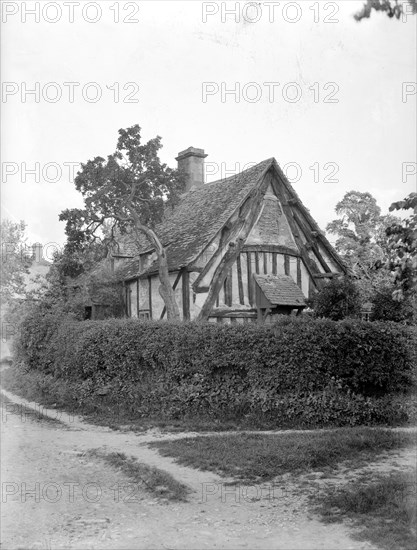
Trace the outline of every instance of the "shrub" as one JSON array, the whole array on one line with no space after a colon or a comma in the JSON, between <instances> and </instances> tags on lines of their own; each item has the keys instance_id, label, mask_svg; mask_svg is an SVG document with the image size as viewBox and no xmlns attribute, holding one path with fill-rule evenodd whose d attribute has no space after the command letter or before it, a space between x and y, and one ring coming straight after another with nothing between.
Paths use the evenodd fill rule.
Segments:
<instances>
[{"instance_id":1,"label":"shrub","mask_svg":"<svg viewBox=\"0 0 417 550\"><path fill-rule=\"evenodd\" d=\"M298 319L285 318L271 326L253 324L237 325L200 324L194 323L142 322L134 319L79 322L46 314L25 319L17 355L28 367L77 384L83 400L94 400L102 392L101 401L110 407L119 404L127 411L138 416L157 416L169 418L182 418L195 415L207 418L252 418L279 419L284 425L354 425L362 423L402 421L407 417L403 410L390 407L389 396L409 389L413 382L415 332L412 328L392 323ZM388 396L385 402L377 399L382 396Z\"/></svg>"},{"instance_id":2,"label":"shrub","mask_svg":"<svg viewBox=\"0 0 417 550\"><path fill-rule=\"evenodd\" d=\"M351 317L356 317L360 316L361 310L361 301L359 292L354 282L348 277L342 278L335 278L325 285L318 293L315 297L313 303L313 307L317 316L331 319L336 321Z\"/></svg>"},{"instance_id":3,"label":"shrub","mask_svg":"<svg viewBox=\"0 0 417 550\"><path fill-rule=\"evenodd\" d=\"M394 300L393 295L394 288L390 287L385 287L373 296L372 300L373 308L371 314L371 320L373 321L377 320L384 321L403 322L408 324L412 324L414 311L413 304L413 300L416 301L416 296L407 295L402 301Z\"/></svg>"}]
</instances>

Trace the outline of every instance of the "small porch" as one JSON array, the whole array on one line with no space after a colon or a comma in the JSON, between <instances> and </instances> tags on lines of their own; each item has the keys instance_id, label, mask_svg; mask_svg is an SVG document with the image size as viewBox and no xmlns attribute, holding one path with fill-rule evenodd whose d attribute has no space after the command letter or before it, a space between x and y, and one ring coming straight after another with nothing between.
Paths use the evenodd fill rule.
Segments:
<instances>
[{"instance_id":1,"label":"small porch","mask_svg":"<svg viewBox=\"0 0 417 550\"><path fill-rule=\"evenodd\" d=\"M272 322L273 316L278 314L291 315L300 315L302 311L306 306L305 298L301 290L290 276L284 275L266 275L254 274L255 284L255 297L257 313L257 319L259 323Z\"/></svg>"}]
</instances>

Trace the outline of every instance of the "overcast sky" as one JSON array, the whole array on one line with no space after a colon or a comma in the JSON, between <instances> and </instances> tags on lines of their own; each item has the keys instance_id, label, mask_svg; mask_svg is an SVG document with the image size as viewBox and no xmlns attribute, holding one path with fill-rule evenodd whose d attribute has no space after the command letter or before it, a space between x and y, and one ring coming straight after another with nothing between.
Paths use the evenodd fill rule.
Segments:
<instances>
[{"instance_id":1,"label":"overcast sky","mask_svg":"<svg viewBox=\"0 0 417 550\"><path fill-rule=\"evenodd\" d=\"M416 175L412 175L416 146L416 19L392 20L375 12L370 19L357 23L352 16L362 5L362 1L320 2L240 3L236 15L224 13L238 3L191 1L113 2L76 2L70 7L61 2L39 2L39 22L27 10L36 7L34 2L2 2L3 14L2 52L3 109L2 126L2 216L14 220L26 220L30 241L64 243L64 227L57 219L61 210L83 205L70 177L76 164L98 155L105 156L114 151L118 130L139 123L145 140L160 134L164 146L160 158L170 166L176 166L175 155L190 146L206 149L209 182L237 169L273 156L287 172L301 198L323 229L334 216L335 203L349 190L370 191L385 212L391 203L416 190ZM39 85L39 96L27 92ZM25 173L25 169L39 171L39 183L37 174Z\"/></svg>"}]
</instances>

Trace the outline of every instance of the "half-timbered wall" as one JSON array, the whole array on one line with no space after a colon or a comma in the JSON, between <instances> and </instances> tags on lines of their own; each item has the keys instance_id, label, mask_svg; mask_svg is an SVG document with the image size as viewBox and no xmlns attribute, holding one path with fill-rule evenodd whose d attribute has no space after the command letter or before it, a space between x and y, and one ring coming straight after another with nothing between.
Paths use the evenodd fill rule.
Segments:
<instances>
[{"instance_id":1,"label":"half-timbered wall","mask_svg":"<svg viewBox=\"0 0 417 550\"><path fill-rule=\"evenodd\" d=\"M291 276L296 284L300 287L306 297L309 297L309 275L300 257L292 255L269 251L270 247L266 246L263 251L259 246L256 251L252 249L255 247L247 247L252 250L242 252L232 267L216 301L216 308L222 308L227 307L232 309L249 309L255 307L255 283L253 277L254 274L279 274Z\"/></svg>"},{"instance_id":2,"label":"half-timbered wall","mask_svg":"<svg viewBox=\"0 0 417 550\"><path fill-rule=\"evenodd\" d=\"M182 319L202 319L241 322L257 318L256 309L254 274L279 274L291 276L306 298L311 298L329 276L342 271L340 263L315 223L283 176L276 170L268 173L254 190L224 224L222 228L205 247L189 266L170 274L170 280L175 292L176 299ZM128 315L141 317L148 313L152 319L166 319L165 307L159 292L159 279L157 274L128 283L126 295L128 302ZM144 259L149 266L154 258L154 254Z\"/></svg>"}]
</instances>

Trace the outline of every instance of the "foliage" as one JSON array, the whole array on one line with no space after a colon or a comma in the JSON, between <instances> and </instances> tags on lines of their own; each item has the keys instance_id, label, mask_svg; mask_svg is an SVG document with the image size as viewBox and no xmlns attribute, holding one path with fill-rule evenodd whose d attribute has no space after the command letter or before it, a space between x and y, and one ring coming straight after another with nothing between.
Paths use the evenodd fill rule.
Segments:
<instances>
[{"instance_id":1,"label":"foliage","mask_svg":"<svg viewBox=\"0 0 417 550\"><path fill-rule=\"evenodd\" d=\"M32 249L27 246L25 234L26 224L22 221L16 223L6 219L1 221L1 241L2 251L1 274L1 283L0 298L2 304L10 302L14 298L24 292L25 286L25 275L29 273L29 268L32 262L31 254L27 251Z\"/></svg>"},{"instance_id":2,"label":"foliage","mask_svg":"<svg viewBox=\"0 0 417 550\"><path fill-rule=\"evenodd\" d=\"M393 296L394 290L393 286L388 286L379 290L372 298L372 304L371 321L385 321L402 322L410 324L414 323L414 316L415 304L413 304L413 297L409 296L405 300L401 301L395 300Z\"/></svg>"},{"instance_id":3,"label":"foliage","mask_svg":"<svg viewBox=\"0 0 417 550\"><path fill-rule=\"evenodd\" d=\"M399 19L403 13L408 15L417 13L417 7L416 0L408 0L408 3L412 8L404 10L404 1L392 0L367 0L360 11L354 15L355 21L360 21L364 18L369 18L373 10L378 11L385 12L388 17Z\"/></svg>"},{"instance_id":4,"label":"foliage","mask_svg":"<svg viewBox=\"0 0 417 550\"><path fill-rule=\"evenodd\" d=\"M405 410L390 405L390 394L408 390L413 383L415 333L407 326L375 322L287 319L269 327L255 324L225 326L213 324L143 322L132 319L78 322L63 321L61 317L45 315L27 320L22 326L16 358L32 370L38 370L78 385L76 398L80 403L103 399L108 406L118 406L135 416L155 416L169 419L192 417L217 419L240 418L262 418L275 424L287 426L347 425L402 421L407 418ZM98 397L101 390L106 397Z\"/></svg>"},{"instance_id":5,"label":"foliage","mask_svg":"<svg viewBox=\"0 0 417 550\"><path fill-rule=\"evenodd\" d=\"M375 198L369 193L364 193L350 190L336 206L335 211L340 218L331 222L327 225L326 230L337 237L335 245L336 249L348 266L351 272L357 279L358 288L363 301L368 301L376 289L389 283L390 279L389 270L383 269L388 257L388 246L385 228L400 221L392 215L381 216L381 210L377 204Z\"/></svg>"},{"instance_id":6,"label":"foliage","mask_svg":"<svg viewBox=\"0 0 417 550\"><path fill-rule=\"evenodd\" d=\"M165 247L155 232L156 225L161 222L167 208L175 204L183 190L185 182L183 176L160 161L158 153L162 146L160 136L150 140L145 144L141 145L141 129L137 124L129 128L119 130L119 137L115 152L106 158L97 157L85 163L75 179L76 188L84 197L84 209L67 209L61 213L60 220L66 222L67 245L71 251L77 250L98 239L98 233L106 223L111 223L110 229L106 225L107 240L113 241L113 230L122 234L133 233L138 246L141 240L145 242L148 248L154 248L159 259L160 292L166 306L168 318L179 318L179 311L169 279Z\"/></svg>"},{"instance_id":7,"label":"foliage","mask_svg":"<svg viewBox=\"0 0 417 550\"><path fill-rule=\"evenodd\" d=\"M328 318L336 321L351 317L358 317L361 313L361 302L359 292L354 281L347 276L342 278L334 278L321 289L316 295L313 301L313 306L316 316Z\"/></svg>"},{"instance_id":8,"label":"foliage","mask_svg":"<svg viewBox=\"0 0 417 550\"><path fill-rule=\"evenodd\" d=\"M389 266L391 270L395 272L395 281L397 288L394 294L394 299L401 300L408 294L415 294L417 282L417 193L412 193L402 201L394 202L390 207L390 211L397 210L408 210L412 209L413 213L408 216L405 220L398 220L389 226L386 231L388 238L389 253L390 257Z\"/></svg>"}]
</instances>

